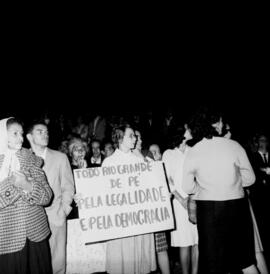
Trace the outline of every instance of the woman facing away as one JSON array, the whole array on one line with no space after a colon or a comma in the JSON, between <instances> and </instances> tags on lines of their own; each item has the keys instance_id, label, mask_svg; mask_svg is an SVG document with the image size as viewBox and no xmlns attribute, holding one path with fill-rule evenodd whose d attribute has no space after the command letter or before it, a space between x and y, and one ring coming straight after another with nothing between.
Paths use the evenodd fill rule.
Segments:
<instances>
[{"instance_id":1,"label":"woman facing away","mask_svg":"<svg viewBox=\"0 0 270 274\"><path fill-rule=\"evenodd\" d=\"M187 209L188 195L182 190L183 167L186 156L189 149L186 142L192 138L189 129L183 125L183 126L177 128L171 137L170 144L171 149L167 149L163 154L162 159L164 163L171 193L174 195L173 204L176 222L176 229L171 232L171 245L175 247L179 247L180 261L183 274L190 274L188 273L196 274L198 271L198 236L197 225L190 223Z\"/></svg>"},{"instance_id":2,"label":"woman facing away","mask_svg":"<svg viewBox=\"0 0 270 274\"><path fill-rule=\"evenodd\" d=\"M117 239L108 241L107 244L106 265L106 269L109 274L147 274L156 269L155 252L155 245L153 232L148 234L140 235ZM113 137L118 147L112 155L104 159L102 166L106 166L133 163L137 163L144 160L139 159L132 153L136 140L134 130L128 126L123 126L114 130Z\"/></svg>"},{"instance_id":3,"label":"woman facing away","mask_svg":"<svg viewBox=\"0 0 270 274\"><path fill-rule=\"evenodd\" d=\"M23 138L23 131L22 124L14 118L0 119L0 270L1 274L11 274L15 273L26 274L52 274L50 252L48 238L50 232L45 211L43 207L49 204L52 197L52 191L47 181L45 174L41 167L43 163L42 159L36 156L28 149L22 148Z\"/></svg>"},{"instance_id":4,"label":"woman facing away","mask_svg":"<svg viewBox=\"0 0 270 274\"><path fill-rule=\"evenodd\" d=\"M183 190L188 194L193 194L197 204L197 225L199 237L199 272L204 273L216 273L214 274L228 273L241 270L245 273L255 274L259 273L255 265L256 261L254 243L254 237L252 221L248 202L244 194L244 188L253 184L255 180L255 176L252 168L245 151L239 143L230 139L217 136L221 134L223 125L221 115L206 109L200 109L194 116L189 124L192 136L198 142L189 150L184 164L183 179Z\"/></svg>"}]
</instances>

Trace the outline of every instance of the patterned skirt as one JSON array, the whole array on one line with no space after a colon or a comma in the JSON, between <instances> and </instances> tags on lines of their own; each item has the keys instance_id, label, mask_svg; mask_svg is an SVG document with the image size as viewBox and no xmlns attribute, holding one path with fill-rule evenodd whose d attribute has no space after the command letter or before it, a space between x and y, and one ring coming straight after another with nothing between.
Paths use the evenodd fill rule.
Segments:
<instances>
[{"instance_id":1,"label":"patterned skirt","mask_svg":"<svg viewBox=\"0 0 270 274\"><path fill-rule=\"evenodd\" d=\"M165 232L156 232L155 234L154 232L155 240L156 252L159 252L166 251L168 248L167 240Z\"/></svg>"}]
</instances>

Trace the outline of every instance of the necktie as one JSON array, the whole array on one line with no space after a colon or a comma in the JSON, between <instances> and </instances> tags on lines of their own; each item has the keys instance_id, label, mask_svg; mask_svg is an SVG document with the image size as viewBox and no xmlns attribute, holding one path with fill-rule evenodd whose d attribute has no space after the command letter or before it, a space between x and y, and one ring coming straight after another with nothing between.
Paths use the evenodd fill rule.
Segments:
<instances>
[{"instance_id":1,"label":"necktie","mask_svg":"<svg viewBox=\"0 0 270 274\"><path fill-rule=\"evenodd\" d=\"M265 152L263 155L264 163L267 164L267 160Z\"/></svg>"}]
</instances>

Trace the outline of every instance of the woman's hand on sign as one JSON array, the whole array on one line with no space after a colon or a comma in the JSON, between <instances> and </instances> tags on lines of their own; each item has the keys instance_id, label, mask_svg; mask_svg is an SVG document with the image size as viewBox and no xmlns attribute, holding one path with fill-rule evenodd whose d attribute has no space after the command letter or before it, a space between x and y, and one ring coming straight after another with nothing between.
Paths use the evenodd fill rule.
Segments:
<instances>
[{"instance_id":1,"label":"woman's hand on sign","mask_svg":"<svg viewBox=\"0 0 270 274\"><path fill-rule=\"evenodd\" d=\"M77 208L78 206L80 203L80 202L83 198L83 197L82 193L76 193L74 196L74 200L76 204Z\"/></svg>"}]
</instances>

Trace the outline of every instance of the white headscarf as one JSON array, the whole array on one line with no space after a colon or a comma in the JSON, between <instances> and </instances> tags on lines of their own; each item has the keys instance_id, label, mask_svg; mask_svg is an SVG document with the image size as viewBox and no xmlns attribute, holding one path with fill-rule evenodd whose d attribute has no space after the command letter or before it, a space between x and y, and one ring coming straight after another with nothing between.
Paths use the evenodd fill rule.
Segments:
<instances>
[{"instance_id":1,"label":"white headscarf","mask_svg":"<svg viewBox=\"0 0 270 274\"><path fill-rule=\"evenodd\" d=\"M9 118L8 118L0 120L0 155L3 154L5 154L8 148L8 144L7 127L7 121L11 118L13 118L11 117Z\"/></svg>"},{"instance_id":2,"label":"white headscarf","mask_svg":"<svg viewBox=\"0 0 270 274\"><path fill-rule=\"evenodd\" d=\"M0 120L0 155L4 155L4 160L0 169L0 182L4 179L8 177L12 171L19 171L20 169L20 164L18 159L16 155L15 156L16 150L10 150L8 147L8 141L7 126L7 122L10 118L14 117L10 117L5 119Z\"/></svg>"}]
</instances>

